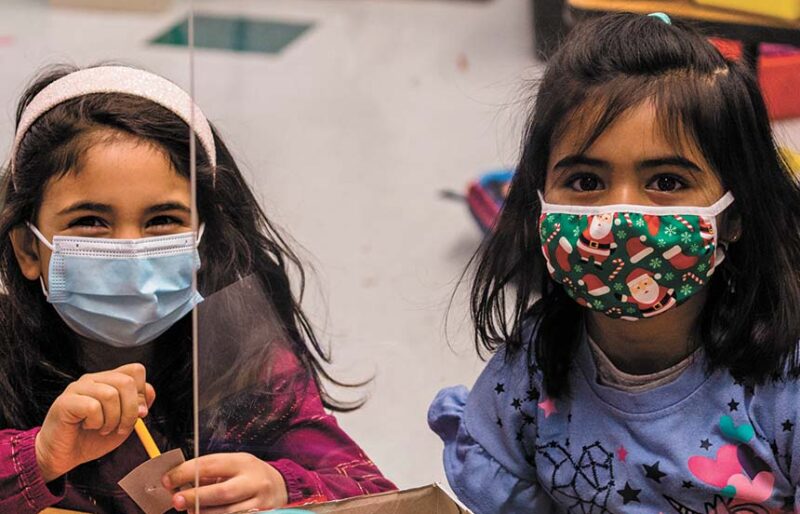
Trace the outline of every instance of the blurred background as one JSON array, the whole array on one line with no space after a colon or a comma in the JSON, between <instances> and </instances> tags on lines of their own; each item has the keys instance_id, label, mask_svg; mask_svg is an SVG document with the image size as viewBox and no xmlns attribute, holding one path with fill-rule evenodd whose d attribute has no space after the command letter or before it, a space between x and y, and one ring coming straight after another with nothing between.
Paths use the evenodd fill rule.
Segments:
<instances>
[{"instance_id":1,"label":"blurred background","mask_svg":"<svg viewBox=\"0 0 800 514\"><path fill-rule=\"evenodd\" d=\"M332 391L341 398L369 397L363 409L337 416L342 426L401 489L445 479L441 464L441 443L426 426L427 407L440 387L473 383L483 366L474 349L463 289L455 290L461 274L499 207L507 174L492 172L513 168L529 103L546 57L575 20L613 10L663 10L701 23L713 34L741 41L725 47L759 68L780 141L789 149L800 149L800 104L793 95L800 83L800 53L791 46L798 37L799 1L778 12L756 12L742 0L730 11L724 0L658 2L576 0L194 0L196 34L195 75L196 100L227 142L257 193L268 216L288 234L311 272L305 305L322 341L332 349L334 377L345 381L374 380L360 391ZM36 71L46 65L66 61L83 66L109 60L141 66L188 88L190 72L186 35L189 0L0 0L0 109L0 139L5 155L12 142L15 102Z\"/></svg>"}]
</instances>

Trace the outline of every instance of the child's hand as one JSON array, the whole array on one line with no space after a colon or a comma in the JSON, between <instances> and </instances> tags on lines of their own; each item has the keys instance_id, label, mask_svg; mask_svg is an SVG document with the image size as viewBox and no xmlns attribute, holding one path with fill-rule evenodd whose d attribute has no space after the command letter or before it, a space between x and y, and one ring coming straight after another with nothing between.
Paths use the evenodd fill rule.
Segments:
<instances>
[{"instance_id":1,"label":"child's hand","mask_svg":"<svg viewBox=\"0 0 800 514\"><path fill-rule=\"evenodd\" d=\"M165 488L172 491L186 485L193 486L195 478L195 465L200 467L200 487L188 489L175 493L173 497L173 505L178 511L188 510L194 512L195 496L199 497L202 514L222 514L254 509L278 508L287 504L288 497L283 477L275 468L258 458L248 453L219 453L206 455L183 463L164 475L162 482Z\"/></svg>"},{"instance_id":2,"label":"child's hand","mask_svg":"<svg viewBox=\"0 0 800 514\"><path fill-rule=\"evenodd\" d=\"M146 382L146 371L144 365L133 363L108 371L84 375L69 385L50 407L41 429L36 438L35 445L37 462L46 482L56 479L79 465L96 459L112 451L125 441L132 431L136 420L145 417L155 398L155 392L152 386Z\"/></svg>"}]
</instances>

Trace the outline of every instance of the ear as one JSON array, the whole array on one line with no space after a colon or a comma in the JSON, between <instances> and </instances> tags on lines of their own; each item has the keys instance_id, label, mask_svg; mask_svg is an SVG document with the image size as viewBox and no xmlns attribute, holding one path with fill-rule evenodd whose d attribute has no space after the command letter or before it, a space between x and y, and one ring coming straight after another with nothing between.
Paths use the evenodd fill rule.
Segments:
<instances>
[{"instance_id":1,"label":"ear","mask_svg":"<svg viewBox=\"0 0 800 514\"><path fill-rule=\"evenodd\" d=\"M738 210L732 210L729 215L725 217L723 227L723 229L720 234L720 240L733 243L739 240L742 234L742 220Z\"/></svg>"},{"instance_id":2,"label":"ear","mask_svg":"<svg viewBox=\"0 0 800 514\"><path fill-rule=\"evenodd\" d=\"M39 254L37 240L31 231L25 225L19 225L10 231L9 235L16 258L22 272L25 277L30 280L37 280L41 274L41 267Z\"/></svg>"}]
</instances>

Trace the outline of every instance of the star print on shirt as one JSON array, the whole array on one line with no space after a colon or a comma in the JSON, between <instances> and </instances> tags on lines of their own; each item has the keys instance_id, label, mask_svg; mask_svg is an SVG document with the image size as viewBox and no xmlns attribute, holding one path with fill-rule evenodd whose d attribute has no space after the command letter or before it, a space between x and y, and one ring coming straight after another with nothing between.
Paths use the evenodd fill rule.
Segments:
<instances>
[{"instance_id":1,"label":"star print on shirt","mask_svg":"<svg viewBox=\"0 0 800 514\"><path fill-rule=\"evenodd\" d=\"M700 447L705 450L708 451L711 446L713 446L713 444L707 439L703 439L702 441L701 439Z\"/></svg>"},{"instance_id":2,"label":"star print on shirt","mask_svg":"<svg viewBox=\"0 0 800 514\"><path fill-rule=\"evenodd\" d=\"M539 400L540 396L540 393L537 388L533 387L527 391L526 396L526 401L535 401Z\"/></svg>"},{"instance_id":3,"label":"star print on shirt","mask_svg":"<svg viewBox=\"0 0 800 514\"><path fill-rule=\"evenodd\" d=\"M501 429L503 427L503 423L501 418L499 417L498 416L496 423Z\"/></svg>"},{"instance_id":4,"label":"star print on shirt","mask_svg":"<svg viewBox=\"0 0 800 514\"><path fill-rule=\"evenodd\" d=\"M659 469L660 461L656 461L655 463L649 466L646 464L643 465L646 474L646 478L653 480L658 483L661 483L661 478L662 478L668 475Z\"/></svg>"},{"instance_id":5,"label":"star print on shirt","mask_svg":"<svg viewBox=\"0 0 800 514\"><path fill-rule=\"evenodd\" d=\"M683 481L682 486L683 488L687 489L691 489L695 486L694 485L691 481Z\"/></svg>"},{"instance_id":6,"label":"star print on shirt","mask_svg":"<svg viewBox=\"0 0 800 514\"><path fill-rule=\"evenodd\" d=\"M496 387L494 389L498 395L504 392L505 392L504 384L500 383L497 383Z\"/></svg>"},{"instance_id":7,"label":"star print on shirt","mask_svg":"<svg viewBox=\"0 0 800 514\"><path fill-rule=\"evenodd\" d=\"M624 462L626 460L628 453L624 446L620 446L617 450L616 452L619 460Z\"/></svg>"},{"instance_id":8,"label":"star print on shirt","mask_svg":"<svg viewBox=\"0 0 800 514\"><path fill-rule=\"evenodd\" d=\"M511 404L512 407L516 410L520 410L522 403L520 399L518 398L514 398Z\"/></svg>"},{"instance_id":9,"label":"star print on shirt","mask_svg":"<svg viewBox=\"0 0 800 514\"><path fill-rule=\"evenodd\" d=\"M734 400L736 399L731 399L731 401L727 404L731 412L734 411L738 411L738 409L739 403Z\"/></svg>"},{"instance_id":10,"label":"star print on shirt","mask_svg":"<svg viewBox=\"0 0 800 514\"><path fill-rule=\"evenodd\" d=\"M534 424L535 423L535 419L527 413L523 413L522 416L523 420L523 424L526 425Z\"/></svg>"},{"instance_id":11,"label":"star print on shirt","mask_svg":"<svg viewBox=\"0 0 800 514\"><path fill-rule=\"evenodd\" d=\"M794 425L788 418L787 420L786 420L782 423L782 427L784 432L788 432L792 430Z\"/></svg>"},{"instance_id":12,"label":"star print on shirt","mask_svg":"<svg viewBox=\"0 0 800 514\"><path fill-rule=\"evenodd\" d=\"M626 481L624 488L620 490L617 490L617 492L623 499L623 504L627 505L628 503L633 502L640 502L638 496L642 489L636 489L632 488L628 482Z\"/></svg>"},{"instance_id":13,"label":"star print on shirt","mask_svg":"<svg viewBox=\"0 0 800 514\"><path fill-rule=\"evenodd\" d=\"M549 398L537 404L545 413L545 418L548 418L552 414L558 412L555 402Z\"/></svg>"}]
</instances>

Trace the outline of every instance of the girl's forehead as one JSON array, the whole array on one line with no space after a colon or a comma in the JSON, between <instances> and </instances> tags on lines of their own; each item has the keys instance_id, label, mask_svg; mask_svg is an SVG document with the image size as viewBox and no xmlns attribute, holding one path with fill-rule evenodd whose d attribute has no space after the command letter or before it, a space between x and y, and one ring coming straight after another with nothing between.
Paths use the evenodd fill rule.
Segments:
<instances>
[{"instance_id":1,"label":"girl's forehead","mask_svg":"<svg viewBox=\"0 0 800 514\"><path fill-rule=\"evenodd\" d=\"M645 101L626 110L610 120L603 119L605 113L602 102L588 103L582 108L578 108L563 120L554 132L551 144L550 165L561 156L573 154L589 154L623 159L652 154L673 154L686 156L706 164L699 147L688 132L672 125L669 118L661 115L653 102Z\"/></svg>"},{"instance_id":2,"label":"girl's forehead","mask_svg":"<svg viewBox=\"0 0 800 514\"><path fill-rule=\"evenodd\" d=\"M75 168L51 178L44 190L43 207L50 203L69 203L84 198L97 202L130 205L166 196L181 197L188 197L190 193L189 181L175 169L167 153L157 145L130 137L102 140L91 145L84 151Z\"/></svg>"}]
</instances>

